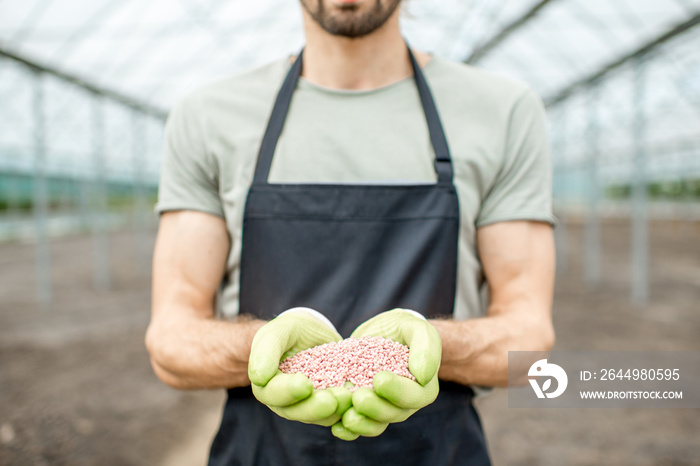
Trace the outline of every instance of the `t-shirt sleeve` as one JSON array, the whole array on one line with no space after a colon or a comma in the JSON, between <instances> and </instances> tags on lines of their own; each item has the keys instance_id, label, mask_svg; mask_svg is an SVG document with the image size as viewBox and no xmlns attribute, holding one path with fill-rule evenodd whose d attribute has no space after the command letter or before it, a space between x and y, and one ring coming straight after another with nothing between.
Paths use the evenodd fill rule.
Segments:
<instances>
[{"instance_id":1,"label":"t-shirt sleeve","mask_svg":"<svg viewBox=\"0 0 700 466\"><path fill-rule=\"evenodd\" d=\"M552 174L550 149L544 107L540 99L531 90L527 90L515 103L510 114L506 135L504 161L492 185L486 194L476 221L477 227L503 221L518 220L526 220L541 221L556 225L556 219L552 212Z\"/></svg>"},{"instance_id":2,"label":"t-shirt sleeve","mask_svg":"<svg viewBox=\"0 0 700 466\"><path fill-rule=\"evenodd\" d=\"M157 204L155 210L159 213L175 210L194 210L208 213L224 218L224 212L219 193L218 165L212 155L208 150L202 113L197 105L196 95L189 95L175 106L169 115L165 128L164 144Z\"/></svg>"}]
</instances>

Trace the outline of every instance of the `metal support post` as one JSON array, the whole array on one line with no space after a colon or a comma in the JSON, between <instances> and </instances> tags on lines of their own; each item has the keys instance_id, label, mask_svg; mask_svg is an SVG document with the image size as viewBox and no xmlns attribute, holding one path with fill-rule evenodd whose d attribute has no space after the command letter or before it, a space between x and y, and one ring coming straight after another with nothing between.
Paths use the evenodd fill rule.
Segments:
<instances>
[{"instance_id":1,"label":"metal support post","mask_svg":"<svg viewBox=\"0 0 700 466\"><path fill-rule=\"evenodd\" d=\"M631 248L631 300L635 305L644 306L648 300L649 279L648 274L649 263L648 212L645 135L646 127L646 90L645 55L635 57L634 66L634 90L633 94L634 122L634 161L632 195Z\"/></svg>"},{"instance_id":2,"label":"metal support post","mask_svg":"<svg viewBox=\"0 0 700 466\"><path fill-rule=\"evenodd\" d=\"M92 228L90 218L90 199L91 183L87 174L82 173L78 175L79 191L79 210L80 226L81 232L87 232Z\"/></svg>"},{"instance_id":3,"label":"metal support post","mask_svg":"<svg viewBox=\"0 0 700 466\"><path fill-rule=\"evenodd\" d=\"M553 159L555 168L554 175L554 186L558 186L553 196L558 208L556 212L558 219L558 224L554 232L555 236L556 254L556 267L557 273L565 273L568 268L568 234L566 204L567 196L565 180L566 174L566 140L567 136L566 129L566 105L561 105L558 112L557 136L555 140Z\"/></svg>"},{"instance_id":4,"label":"metal support post","mask_svg":"<svg viewBox=\"0 0 700 466\"><path fill-rule=\"evenodd\" d=\"M587 137L589 158L588 173L589 184L587 216L585 222L584 232L583 265L584 269L583 273L586 285L593 288L599 286L601 279L600 261L601 249L601 235L599 206L600 194L600 171L599 143L598 139L599 133L599 117L598 113L599 97L598 85L596 84L589 88L588 109L588 120Z\"/></svg>"},{"instance_id":5,"label":"metal support post","mask_svg":"<svg viewBox=\"0 0 700 466\"><path fill-rule=\"evenodd\" d=\"M105 125L104 102L103 96L95 93L92 98L93 142L93 160L94 172L92 217L93 259L94 263L93 278L94 287L99 290L109 289L111 280L109 242L106 223L108 211L105 166Z\"/></svg>"},{"instance_id":6,"label":"metal support post","mask_svg":"<svg viewBox=\"0 0 700 466\"><path fill-rule=\"evenodd\" d=\"M26 198L22 191L22 177L19 172L15 172L7 176L7 214L10 218L22 216L22 205L26 199Z\"/></svg>"},{"instance_id":7,"label":"metal support post","mask_svg":"<svg viewBox=\"0 0 700 466\"><path fill-rule=\"evenodd\" d=\"M44 76L42 72L35 70L34 75L33 112L34 122L34 167L33 208L36 237L36 263L37 297L39 302L44 306L48 306L52 300L51 259L51 254L48 233L48 221L49 209L48 188L46 168L46 122L44 108Z\"/></svg>"},{"instance_id":8,"label":"metal support post","mask_svg":"<svg viewBox=\"0 0 700 466\"><path fill-rule=\"evenodd\" d=\"M133 207L134 233L134 249L136 270L138 274L143 275L145 271L149 269L149 257L148 244L146 236L146 217L147 205L145 187L145 152L146 148L145 139L145 122L142 114L135 109L131 109L132 131L132 158L134 178L134 187L133 194L134 198Z\"/></svg>"}]
</instances>

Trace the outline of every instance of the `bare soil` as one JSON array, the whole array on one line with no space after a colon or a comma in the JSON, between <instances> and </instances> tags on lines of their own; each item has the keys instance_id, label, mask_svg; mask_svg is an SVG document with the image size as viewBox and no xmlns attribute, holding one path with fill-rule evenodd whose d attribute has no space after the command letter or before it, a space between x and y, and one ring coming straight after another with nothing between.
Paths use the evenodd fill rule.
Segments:
<instances>
[{"instance_id":1,"label":"bare soil","mask_svg":"<svg viewBox=\"0 0 700 466\"><path fill-rule=\"evenodd\" d=\"M92 241L88 236L52 240L53 304L44 308L35 301L34 245L17 243L0 245L0 465L204 465L208 446L215 431L223 399L223 391L180 392L164 386L153 376L143 342L150 302L149 257L138 256L133 234L121 233L110 235L112 281L108 291L94 291L92 283ZM700 225L691 222L653 223L651 231L651 299L649 305L640 309L629 303L629 227L624 221L606 221L603 226L602 280L596 287L584 287L581 270L582 236L581 222L571 222L568 229L568 269L558 275L554 311L557 340L555 349L618 350L700 350ZM633 409L545 410L508 409L506 391L498 390L478 403L495 465L700 465L700 412L696 410Z\"/></svg>"},{"instance_id":2,"label":"bare soil","mask_svg":"<svg viewBox=\"0 0 700 466\"><path fill-rule=\"evenodd\" d=\"M112 465L203 464L223 398L222 392L180 392L163 385L153 375L143 341L150 311L150 258L137 257L133 234L121 233L110 236L111 286L109 291L94 291L92 281L92 241L88 236L54 240L52 244L52 271L54 303L46 308L35 303L34 246L25 244L7 244L0 246L0 421L0 465ZM193 448L181 451L193 438L200 443ZM153 234L147 238L152 250Z\"/></svg>"},{"instance_id":3,"label":"bare soil","mask_svg":"<svg viewBox=\"0 0 700 466\"><path fill-rule=\"evenodd\" d=\"M567 238L569 246L567 271L558 274L554 302L554 321L557 338L554 350L691 350L700 351L700 225L696 223L653 223L650 234L651 272L650 304L642 308L630 304L629 225L623 221L606 221L602 230L601 281L597 286L584 286L581 260L583 239L580 221L569 226ZM700 409L509 409L506 390L498 390L477 402L495 465L700 465Z\"/></svg>"}]
</instances>

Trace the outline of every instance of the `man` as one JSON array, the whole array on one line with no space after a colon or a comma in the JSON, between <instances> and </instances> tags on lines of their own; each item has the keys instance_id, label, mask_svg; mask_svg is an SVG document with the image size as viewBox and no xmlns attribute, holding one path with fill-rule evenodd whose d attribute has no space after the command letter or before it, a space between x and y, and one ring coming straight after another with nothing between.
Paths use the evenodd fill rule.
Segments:
<instances>
[{"instance_id":1,"label":"man","mask_svg":"<svg viewBox=\"0 0 700 466\"><path fill-rule=\"evenodd\" d=\"M154 260L153 313L146 341L157 376L176 389L227 388L230 394L209 464L489 464L482 432L470 399L477 387L506 386L508 350L548 350L554 342L551 315L554 261L550 189L551 173L543 111L540 100L523 84L422 53L409 53L399 30L400 0L301 0L307 45L294 63L287 59L213 83L189 95L170 113L158 208L162 213ZM412 332L424 336L412 343L409 366L418 380L407 386L392 379L361 396L299 388L275 371L281 354L351 335L405 336ZM382 312L394 307L411 308L429 318L429 324L405 311ZM297 309L265 323L286 309L298 306L312 307L317 311ZM215 319L215 298L218 289L222 318Z\"/></svg>"}]
</instances>

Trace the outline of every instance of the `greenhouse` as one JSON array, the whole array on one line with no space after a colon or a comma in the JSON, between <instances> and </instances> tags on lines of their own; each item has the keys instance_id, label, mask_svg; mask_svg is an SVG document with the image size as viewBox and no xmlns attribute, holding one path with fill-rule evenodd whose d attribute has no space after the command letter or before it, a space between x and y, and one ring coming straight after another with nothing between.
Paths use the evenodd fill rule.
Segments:
<instances>
[{"instance_id":1,"label":"greenhouse","mask_svg":"<svg viewBox=\"0 0 700 466\"><path fill-rule=\"evenodd\" d=\"M124 330L120 341L141 342L148 315L151 259L159 215L155 215L168 115L177 103L203 85L298 53L306 41L300 2L195 0L31 0L0 3L0 283L0 354L19 355L6 367L20 374L23 348L45 339L52 348L73 348L72 357L83 352L73 345ZM700 0L402 0L400 21L402 34L412 48L525 83L540 97L545 107L551 151L556 271L554 318L558 349L697 351L700 214ZM164 456L148 449L145 434L161 411L142 416L132 436L120 433L119 442L136 442L134 457L110 443L111 463L74 439L95 439L101 426L94 413L74 399L52 411L58 430L75 429L78 437L63 438L26 419L42 415L33 408L24 413L10 408L13 399L22 400L26 381L18 375L10 383L0 411L0 464L22 464L189 464L176 459L179 441L153 437ZM619 450L602 434L582 442L601 456L586 457L582 450L562 446L584 435L570 415L554 409L536 437L541 441L556 435L561 442L548 457L529 446L526 461L511 453L491 453L498 464L604 464L688 464L694 464L700 454L692 435L700 426L679 410L668 428L678 436L672 440L650 428L624 439L629 450L653 443L648 458ZM222 400L187 394L167 406L208 431L189 465L203 462L216 421L196 413L198 407L214 413ZM486 397L483 409L492 450L509 447L507 412ZM538 414L516 414L521 425L536 425ZM580 425L593 425L605 416L586 412ZM108 415L136 416L133 410L110 406ZM190 431L179 425L171 438L188 439ZM658 425L648 409L637 422ZM114 317L123 308L140 309L122 320ZM599 309L594 325L578 319ZM626 433L639 424L619 422ZM512 445L528 442L521 432ZM558 432L560 423L571 424L566 433ZM36 356L32 363L38 367L45 356ZM143 385L139 394L155 390Z\"/></svg>"}]
</instances>

